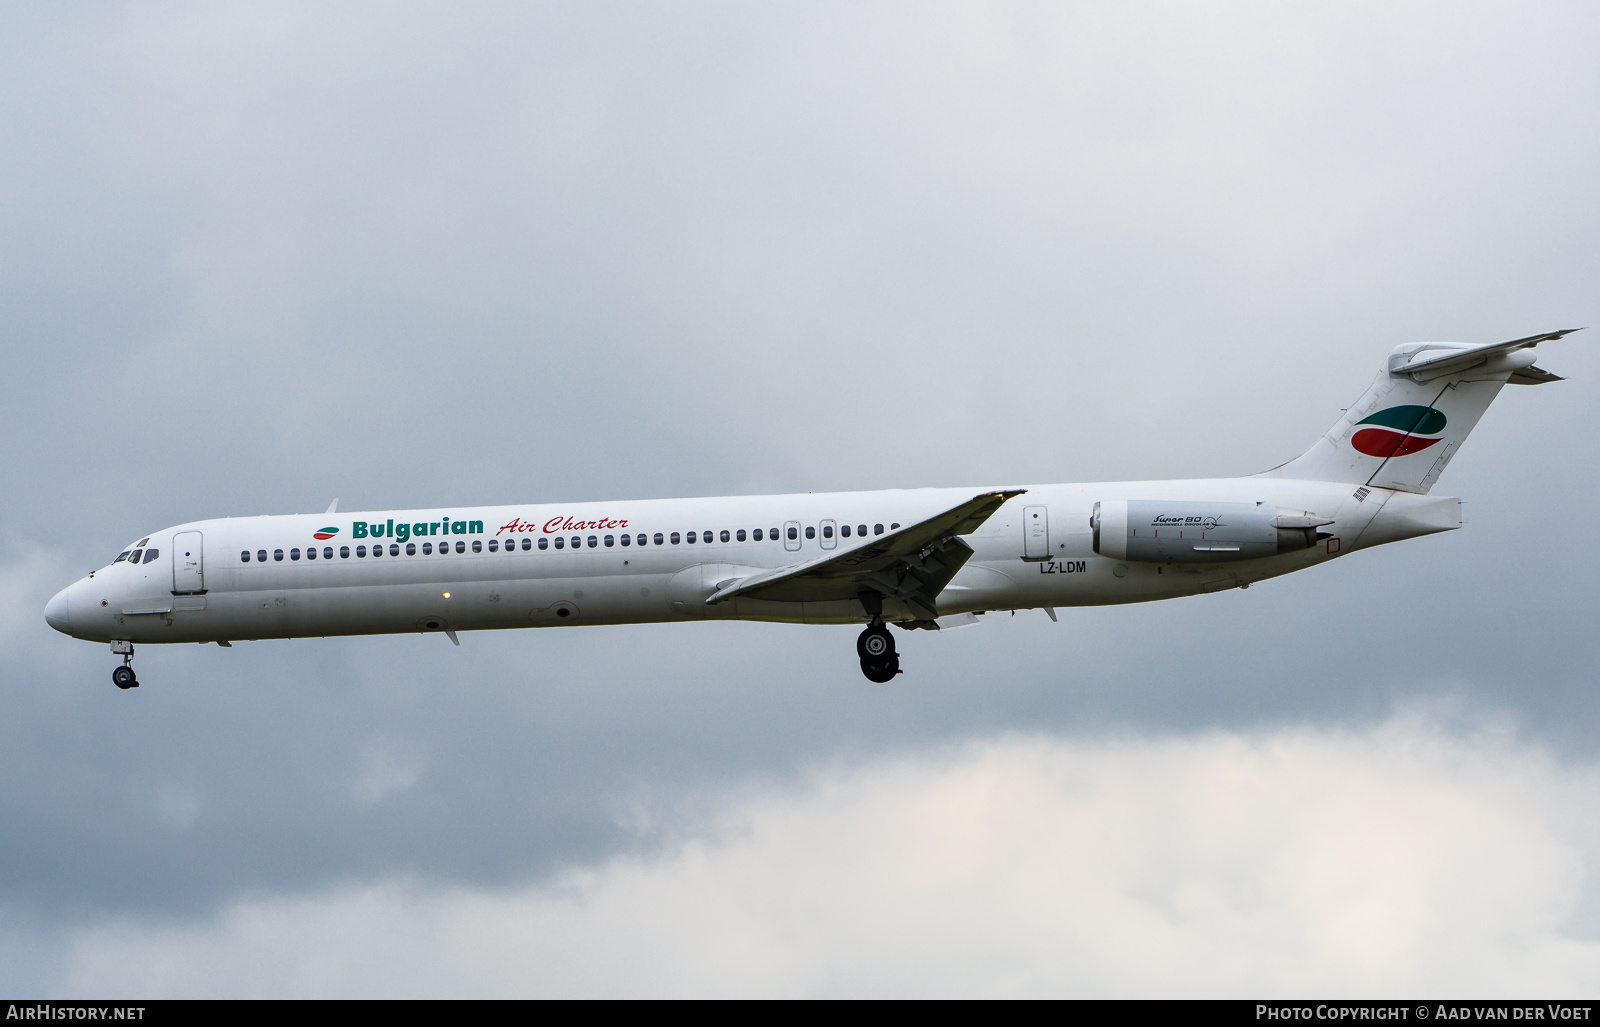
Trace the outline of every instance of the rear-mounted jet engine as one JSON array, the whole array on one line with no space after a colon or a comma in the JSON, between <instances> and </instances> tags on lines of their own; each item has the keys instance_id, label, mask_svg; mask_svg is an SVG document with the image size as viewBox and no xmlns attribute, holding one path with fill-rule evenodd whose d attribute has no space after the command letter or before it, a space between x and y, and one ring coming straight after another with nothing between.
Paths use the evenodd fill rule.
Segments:
<instances>
[{"instance_id":1,"label":"rear-mounted jet engine","mask_svg":"<svg viewBox=\"0 0 1600 1027\"><path fill-rule=\"evenodd\" d=\"M1316 530L1334 521L1306 511L1260 504L1115 500L1096 503L1091 518L1094 552L1118 560L1145 562L1214 562L1269 557L1309 548L1330 534Z\"/></svg>"}]
</instances>

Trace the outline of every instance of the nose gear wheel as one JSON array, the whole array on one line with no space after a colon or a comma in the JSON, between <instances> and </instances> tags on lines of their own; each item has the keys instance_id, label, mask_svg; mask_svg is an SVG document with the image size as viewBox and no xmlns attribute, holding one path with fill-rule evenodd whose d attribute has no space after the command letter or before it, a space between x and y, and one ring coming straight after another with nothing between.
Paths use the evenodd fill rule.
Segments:
<instances>
[{"instance_id":1,"label":"nose gear wheel","mask_svg":"<svg viewBox=\"0 0 1600 1027\"><path fill-rule=\"evenodd\" d=\"M120 689L130 689L140 686L131 663L133 656L132 643L126 643L127 648L123 655L123 664L112 671L112 682ZM125 643L117 643L118 646ZM114 647L114 651L120 651Z\"/></svg>"}]
</instances>

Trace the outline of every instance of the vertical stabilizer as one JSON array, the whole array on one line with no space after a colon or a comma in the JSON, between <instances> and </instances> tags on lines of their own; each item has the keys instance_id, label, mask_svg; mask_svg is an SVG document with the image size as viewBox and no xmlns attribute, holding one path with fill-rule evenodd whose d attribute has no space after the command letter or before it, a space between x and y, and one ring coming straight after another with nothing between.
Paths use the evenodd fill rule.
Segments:
<instances>
[{"instance_id":1,"label":"vertical stabilizer","mask_svg":"<svg viewBox=\"0 0 1600 1027\"><path fill-rule=\"evenodd\" d=\"M1507 342L1483 345L1455 343L1414 343L1396 347L1372 385L1323 437L1301 456L1263 474L1271 477L1340 482L1426 494L1505 383L1538 384L1561 379L1535 366L1535 345L1576 331L1571 329Z\"/></svg>"}]
</instances>

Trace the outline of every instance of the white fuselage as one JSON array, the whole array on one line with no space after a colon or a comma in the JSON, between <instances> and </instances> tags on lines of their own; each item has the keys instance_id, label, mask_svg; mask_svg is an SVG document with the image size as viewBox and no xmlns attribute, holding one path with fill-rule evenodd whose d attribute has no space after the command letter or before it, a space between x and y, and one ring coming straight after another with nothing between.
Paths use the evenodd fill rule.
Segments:
<instances>
[{"instance_id":1,"label":"white fuselage","mask_svg":"<svg viewBox=\"0 0 1600 1027\"><path fill-rule=\"evenodd\" d=\"M935 515L983 490L934 489L229 518L193 522L155 532L138 550L159 554L134 566L126 557L79 580L52 600L46 616L56 628L86 640L156 643L717 619L863 624L871 618L860 601L789 602L743 598L706 605L720 584L869 543L877 534ZM1459 500L1374 488L1257 476L1245 478L1037 486L1010 500L964 540L974 554L937 597L938 614L1150 601L1235 587L1303 568L1361 548L1459 526ZM1204 564L1137 562L1096 555L1089 523L1094 505L1109 500L1212 501L1304 509L1332 520L1316 546L1273 557ZM927 616L890 599L881 614L889 621Z\"/></svg>"}]
</instances>

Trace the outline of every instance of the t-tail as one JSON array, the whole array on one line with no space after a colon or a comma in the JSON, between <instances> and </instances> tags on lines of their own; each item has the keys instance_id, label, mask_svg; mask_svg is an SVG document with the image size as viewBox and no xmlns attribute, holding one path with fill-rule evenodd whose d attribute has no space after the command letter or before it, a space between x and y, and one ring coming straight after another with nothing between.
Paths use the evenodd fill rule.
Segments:
<instances>
[{"instance_id":1,"label":"t-tail","mask_svg":"<svg viewBox=\"0 0 1600 1027\"><path fill-rule=\"evenodd\" d=\"M1505 342L1481 345L1441 342L1412 343L1395 347L1373 384L1323 437L1301 456L1261 475L1266 477L1339 482L1426 495L1504 384L1542 384L1563 379L1536 366L1535 346L1581 329L1568 329Z\"/></svg>"}]
</instances>

